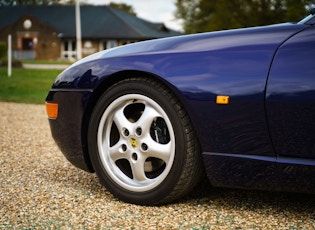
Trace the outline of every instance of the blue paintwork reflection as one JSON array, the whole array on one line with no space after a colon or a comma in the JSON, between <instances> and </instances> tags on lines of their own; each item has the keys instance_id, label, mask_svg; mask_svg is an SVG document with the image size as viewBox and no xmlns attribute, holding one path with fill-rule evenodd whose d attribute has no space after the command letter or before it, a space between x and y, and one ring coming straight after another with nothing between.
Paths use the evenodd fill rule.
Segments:
<instances>
[{"instance_id":1,"label":"blue paintwork reflection","mask_svg":"<svg viewBox=\"0 0 315 230\"><path fill-rule=\"evenodd\" d=\"M46 100L59 102L61 110L61 118L50 121L53 136L67 158L75 165L83 169L92 171L86 147L86 132L88 124L88 117L99 94L109 82L115 82L116 76L131 77L145 74L166 84L178 97L188 112L199 139L208 176L213 185L263 189L267 187L274 189L288 188L290 181L294 181L296 188L307 181L311 183L302 190L309 191L315 188L315 182L311 178L315 171L315 163L309 159L315 158L315 78L314 59L315 47L314 28L308 25L298 24L283 24L274 26L210 33L163 39L133 44L94 54L76 63L58 76ZM230 97L230 105L216 105L216 95L226 95ZM296 158L306 158L309 164L305 164Z\"/></svg>"},{"instance_id":2,"label":"blue paintwork reflection","mask_svg":"<svg viewBox=\"0 0 315 230\"><path fill-rule=\"evenodd\" d=\"M279 156L285 156L301 158L315 158L315 66L314 56L315 50L315 28L311 27L288 40L279 50L275 58L275 60L270 72L267 90L267 108L271 133L275 148Z\"/></svg>"}]
</instances>

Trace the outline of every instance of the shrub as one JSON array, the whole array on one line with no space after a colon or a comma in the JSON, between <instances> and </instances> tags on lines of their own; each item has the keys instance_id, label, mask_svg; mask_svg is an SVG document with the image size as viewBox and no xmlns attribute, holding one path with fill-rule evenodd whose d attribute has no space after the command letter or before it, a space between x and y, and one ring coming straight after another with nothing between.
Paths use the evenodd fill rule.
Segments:
<instances>
[{"instance_id":1,"label":"shrub","mask_svg":"<svg viewBox=\"0 0 315 230\"><path fill-rule=\"evenodd\" d=\"M7 66L8 61L7 58L7 44L4 42L0 42L0 67ZM22 67L22 62L18 60L14 60L13 58L12 63L12 67Z\"/></svg>"},{"instance_id":2,"label":"shrub","mask_svg":"<svg viewBox=\"0 0 315 230\"><path fill-rule=\"evenodd\" d=\"M5 42L0 42L0 59L4 59L7 55L7 46Z\"/></svg>"},{"instance_id":3,"label":"shrub","mask_svg":"<svg viewBox=\"0 0 315 230\"><path fill-rule=\"evenodd\" d=\"M23 65L21 61L20 60L16 60L14 58L12 61L12 67L19 68L23 67ZM8 62L7 58L5 58L1 60L0 58L0 67L4 67L8 65Z\"/></svg>"}]
</instances>

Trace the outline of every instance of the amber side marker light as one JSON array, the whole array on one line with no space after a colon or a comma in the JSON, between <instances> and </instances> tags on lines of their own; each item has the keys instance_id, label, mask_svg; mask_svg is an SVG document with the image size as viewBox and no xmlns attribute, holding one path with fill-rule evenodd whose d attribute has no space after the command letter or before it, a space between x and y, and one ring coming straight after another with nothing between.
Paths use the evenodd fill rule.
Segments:
<instances>
[{"instance_id":1,"label":"amber side marker light","mask_svg":"<svg viewBox=\"0 0 315 230\"><path fill-rule=\"evenodd\" d=\"M50 103L46 102L46 110L48 117L48 118L52 119L56 119L58 116L58 104L56 103Z\"/></svg>"},{"instance_id":2,"label":"amber side marker light","mask_svg":"<svg viewBox=\"0 0 315 230\"><path fill-rule=\"evenodd\" d=\"M219 104L229 104L229 96L218 95L216 98L216 103Z\"/></svg>"}]
</instances>

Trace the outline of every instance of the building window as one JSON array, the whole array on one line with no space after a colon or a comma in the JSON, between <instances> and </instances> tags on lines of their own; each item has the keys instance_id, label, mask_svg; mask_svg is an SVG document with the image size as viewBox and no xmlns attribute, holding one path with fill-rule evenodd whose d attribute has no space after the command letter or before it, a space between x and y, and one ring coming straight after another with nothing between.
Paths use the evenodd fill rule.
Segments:
<instances>
[{"instance_id":1,"label":"building window","mask_svg":"<svg viewBox=\"0 0 315 230\"><path fill-rule=\"evenodd\" d=\"M66 59L72 61L74 61L76 58L76 41L74 40L64 40L63 43L61 53L61 57L62 59Z\"/></svg>"},{"instance_id":2,"label":"building window","mask_svg":"<svg viewBox=\"0 0 315 230\"><path fill-rule=\"evenodd\" d=\"M119 45L125 45L133 43L132 41L126 40L120 40Z\"/></svg>"},{"instance_id":3,"label":"building window","mask_svg":"<svg viewBox=\"0 0 315 230\"><path fill-rule=\"evenodd\" d=\"M64 44L63 48L64 46L64 51L69 51L68 42L69 41L64 41L63 46Z\"/></svg>"},{"instance_id":4,"label":"building window","mask_svg":"<svg viewBox=\"0 0 315 230\"><path fill-rule=\"evenodd\" d=\"M117 46L117 42L114 40L108 40L107 43L107 49L113 48Z\"/></svg>"},{"instance_id":5,"label":"building window","mask_svg":"<svg viewBox=\"0 0 315 230\"><path fill-rule=\"evenodd\" d=\"M77 41L73 40L71 42L72 51L76 51L76 42ZM75 57L76 57L76 56L75 55Z\"/></svg>"},{"instance_id":6,"label":"building window","mask_svg":"<svg viewBox=\"0 0 315 230\"><path fill-rule=\"evenodd\" d=\"M104 50L116 47L118 44L119 43L115 40L103 40L102 42L101 40L100 46L100 50Z\"/></svg>"},{"instance_id":7,"label":"building window","mask_svg":"<svg viewBox=\"0 0 315 230\"><path fill-rule=\"evenodd\" d=\"M101 40L99 44L99 51L104 50L112 48L119 46L130 44L136 42L138 42L138 40Z\"/></svg>"}]
</instances>

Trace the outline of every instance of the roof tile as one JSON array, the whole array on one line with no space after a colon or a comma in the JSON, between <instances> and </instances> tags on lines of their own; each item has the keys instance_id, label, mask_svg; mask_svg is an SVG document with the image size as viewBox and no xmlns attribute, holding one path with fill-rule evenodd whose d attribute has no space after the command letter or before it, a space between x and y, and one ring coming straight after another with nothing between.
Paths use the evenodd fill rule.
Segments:
<instances>
[{"instance_id":1,"label":"roof tile","mask_svg":"<svg viewBox=\"0 0 315 230\"><path fill-rule=\"evenodd\" d=\"M81 19L81 24L82 38L90 38L125 39L133 39L142 40L180 35L181 33L167 28L161 23L153 23L142 19L121 10L104 5L99 6L84 5L80 7ZM15 22L24 15L31 15L36 17L43 23L47 24L53 27L64 37L71 38L76 36L75 25L75 6L68 6L55 5L51 6L10 6L0 7L0 18L6 20L0 20L0 29Z\"/></svg>"}]
</instances>

